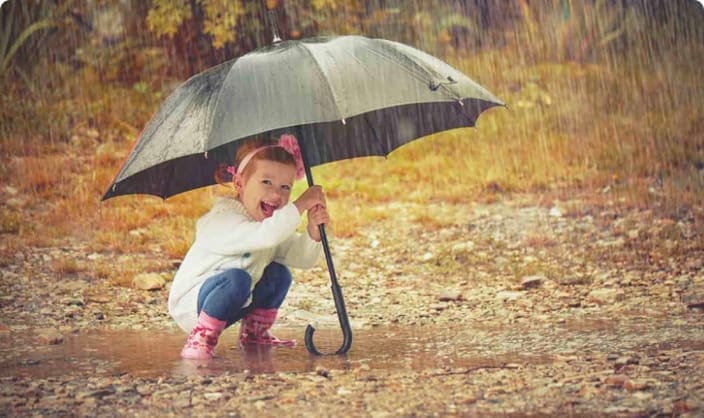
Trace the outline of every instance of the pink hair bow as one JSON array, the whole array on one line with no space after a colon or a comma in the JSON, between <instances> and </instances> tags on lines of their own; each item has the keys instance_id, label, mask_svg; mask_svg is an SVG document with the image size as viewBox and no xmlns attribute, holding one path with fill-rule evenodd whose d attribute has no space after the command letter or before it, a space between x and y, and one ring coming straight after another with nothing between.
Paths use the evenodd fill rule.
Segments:
<instances>
[{"instance_id":1,"label":"pink hair bow","mask_svg":"<svg viewBox=\"0 0 704 418\"><path fill-rule=\"evenodd\" d=\"M296 179L300 179L303 178L305 171L300 148L297 140L295 136L291 134L284 134L279 137L278 146L279 146L285 149L288 153L292 155L295 161L296 165Z\"/></svg>"}]
</instances>

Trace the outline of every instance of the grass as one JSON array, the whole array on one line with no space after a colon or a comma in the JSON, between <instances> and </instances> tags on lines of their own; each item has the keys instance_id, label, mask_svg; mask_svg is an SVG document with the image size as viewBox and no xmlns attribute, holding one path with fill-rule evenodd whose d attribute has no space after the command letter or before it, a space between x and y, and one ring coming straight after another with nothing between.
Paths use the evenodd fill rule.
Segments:
<instances>
[{"instance_id":1,"label":"grass","mask_svg":"<svg viewBox=\"0 0 704 418\"><path fill-rule=\"evenodd\" d=\"M441 133L405 145L386 158L369 158L337 162L312 169L317 182L325 187L334 221L330 227L331 237L353 237L360 233L360 228L378 223L393 223L396 215L387 205L392 202L414 203L418 209L405 220L438 230L454 222L442 213L442 204L468 205L477 201L491 202L511 193L536 192L559 199L586 192L590 198L649 208L676 219L704 200L704 120L700 114L704 96L701 63L704 58L704 43L693 39L670 50L662 48L653 56L650 37L614 57L608 49L596 50L597 58L585 63L547 53L542 42L534 50L520 41L525 33L518 28L503 48L475 51L471 56L457 52L448 54L447 60L501 97L510 107L491 109L480 117L477 127ZM25 93L15 88L8 89L2 103L20 103L12 129L3 128L0 147L5 163L0 167L1 233L5 241L0 247L3 262L24 245L57 246L69 239L87 240L96 252L153 254L163 260L182 258L192 240L194 220L208 209L214 196L227 191L216 186L176 196L165 202L153 197L122 197L98 203L143 126L156 109L163 94L102 82L88 69L71 74L68 68L58 68L64 82L53 92L36 94L33 107L20 98ZM154 265L146 261L107 269L97 263L53 265L58 272L82 270L116 283L129 283L127 278ZM552 245L544 236L530 240L537 247ZM294 187L294 197L304 189L303 181ZM50 135L52 130L61 130L60 135Z\"/></svg>"}]
</instances>

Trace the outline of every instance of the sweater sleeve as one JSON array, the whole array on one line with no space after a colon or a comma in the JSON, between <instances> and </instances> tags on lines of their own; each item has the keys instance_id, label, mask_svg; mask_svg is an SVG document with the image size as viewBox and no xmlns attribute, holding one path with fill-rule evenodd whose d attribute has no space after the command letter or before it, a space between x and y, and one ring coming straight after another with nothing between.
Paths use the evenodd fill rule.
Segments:
<instances>
[{"instance_id":1,"label":"sweater sleeve","mask_svg":"<svg viewBox=\"0 0 704 418\"><path fill-rule=\"evenodd\" d=\"M314 266L322 253L322 244L311 239L307 234L296 233L278 247L274 261L281 263L290 267L306 269Z\"/></svg>"},{"instance_id":2,"label":"sweater sleeve","mask_svg":"<svg viewBox=\"0 0 704 418\"><path fill-rule=\"evenodd\" d=\"M200 241L200 245L214 253L227 255L245 252L251 252L276 247L283 243L294 233L300 221L300 214L294 204L290 203L275 211L273 215L260 222L249 219L230 206L224 205L214 206L213 210L198 221L196 233L196 241Z\"/></svg>"}]
</instances>

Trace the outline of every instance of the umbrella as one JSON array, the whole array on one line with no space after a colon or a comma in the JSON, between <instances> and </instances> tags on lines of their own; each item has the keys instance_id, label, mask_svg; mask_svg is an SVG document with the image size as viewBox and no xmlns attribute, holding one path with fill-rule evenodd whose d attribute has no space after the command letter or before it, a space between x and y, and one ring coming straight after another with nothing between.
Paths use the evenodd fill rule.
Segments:
<instances>
[{"instance_id":1,"label":"umbrella","mask_svg":"<svg viewBox=\"0 0 704 418\"><path fill-rule=\"evenodd\" d=\"M359 36L338 36L286 41L275 39L274 43L213 67L188 79L169 96L145 127L103 199L129 194L152 194L163 198L214 183L213 173L220 164L230 163L241 140L258 135L278 135L285 132L294 133L298 137L309 186L314 184L310 167L338 160L372 155L385 156L398 147L423 136L450 129L473 126L480 113L491 107L505 105L502 101L465 75L437 58L402 43ZM321 225L322 241L344 340L337 354L345 354L351 346L351 332L342 294L336 276L325 231ZM314 329L310 324L306 330L306 346L311 353L320 354L313 343Z\"/></svg>"}]
</instances>

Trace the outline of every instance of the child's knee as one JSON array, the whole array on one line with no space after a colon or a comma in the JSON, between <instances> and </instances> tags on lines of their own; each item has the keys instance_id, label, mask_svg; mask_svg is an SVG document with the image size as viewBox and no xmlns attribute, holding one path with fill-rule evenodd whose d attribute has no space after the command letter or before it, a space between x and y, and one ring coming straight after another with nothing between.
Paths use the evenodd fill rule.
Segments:
<instances>
[{"instance_id":1,"label":"child's knee","mask_svg":"<svg viewBox=\"0 0 704 418\"><path fill-rule=\"evenodd\" d=\"M228 290L230 294L233 298L248 298L250 293L252 280L248 273L243 270L233 270L227 277L226 285L222 287Z\"/></svg>"},{"instance_id":2,"label":"child's knee","mask_svg":"<svg viewBox=\"0 0 704 418\"><path fill-rule=\"evenodd\" d=\"M284 265L278 263L272 262L267 268L267 272L269 277L277 282L277 285L290 286L292 282L292 276L290 270Z\"/></svg>"}]
</instances>

